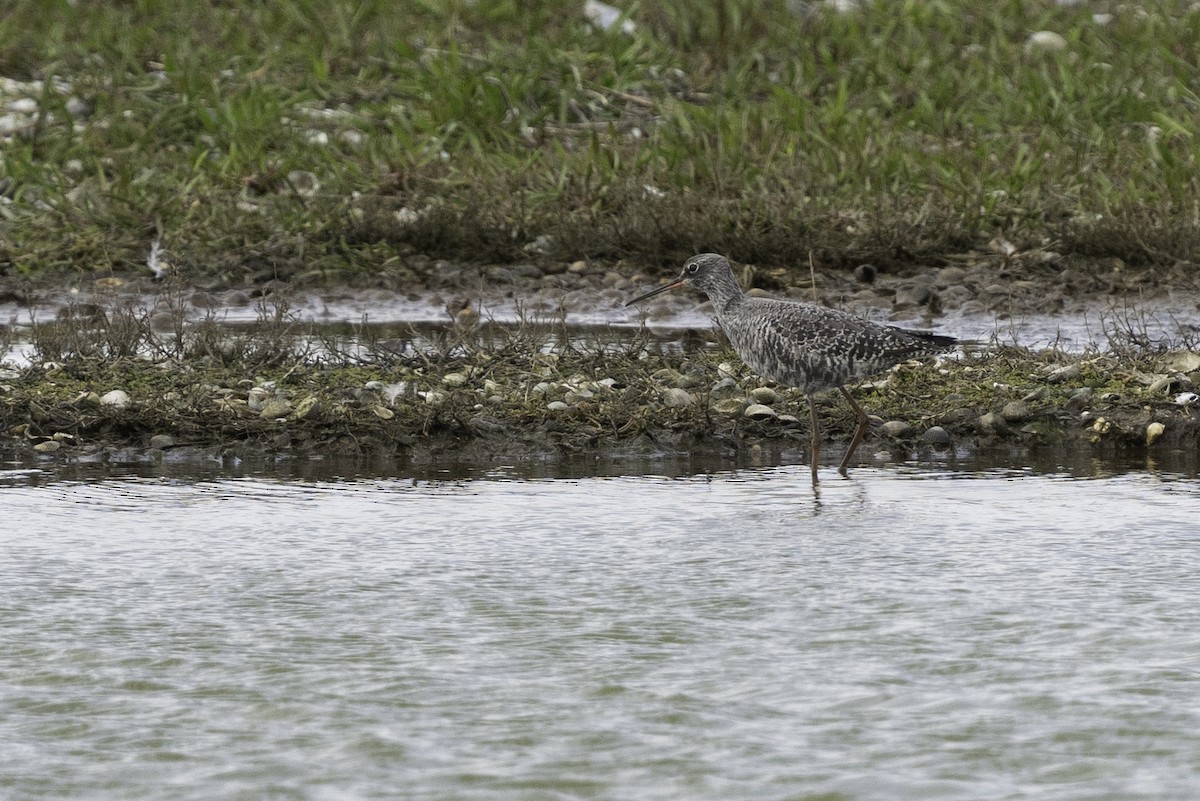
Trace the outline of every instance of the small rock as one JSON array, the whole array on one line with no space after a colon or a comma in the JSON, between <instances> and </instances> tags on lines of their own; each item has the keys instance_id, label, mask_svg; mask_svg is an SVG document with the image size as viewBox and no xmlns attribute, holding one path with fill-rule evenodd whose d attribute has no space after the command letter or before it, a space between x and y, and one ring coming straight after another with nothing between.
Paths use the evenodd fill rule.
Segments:
<instances>
[{"instance_id":1,"label":"small rock","mask_svg":"<svg viewBox=\"0 0 1200 801\"><path fill-rule=\"evenodd\" d=\"M35 451L44 453L57 451L62 447L62 443L54 440L49 440L38 443L32 447Z\"/></svg>"},{"instance_id":2,"label":"small rock","mask_svg":"<svg viewBox=\"0 0 1200 801\"><path fill-rule=\"evenodd\" d=\"M311 395L306 397L297 404L294 413L295 419L305 420L315 417L319 410L319 400L314 396Z\"/></svg>"},{"instance_id":3,"label":"small rock","mask_svg":"<svg viewBox=\"0 0 1200 801\"><path fill-rule=\"evenodd\" d=\"M389 420L395 417L395 413L391 410L381 405L377 405L372 408L373 413L379 418L383 420Z\"/></svg>"},{"instance_id":4,"label":"small rock","mask_svg":"<svg viewBox=\"0 0 1200 801\"><path fill-rule=\"evenodd\" d=\"M87 102L76 96L71 96L66 103L66 108L69 114L78 119L82 119L88 117L92 112L91 105Z\"/></svg>"},{"instance_id":5,"label":"small rock","mask_svg":"<svg viewBox=\"0 0 1200 801\"><path fill-rule=\"evenodd\" d=\"M1081 410L1090 405L1095 391L1090 387L1083 387L1076 390L1068 399L1065 404L1066 410L1076 411Z\"/></svg>"},{"instance_id":6,"label":"small rock","mask_svg":"<svg viewBox=\"0 0 1200 801\"><path fill-rule=\"evenodd\" d=\"M131 401L130 396L123 390L117 389L106 393L100 397L99 403L104 406L111 406L117 408L125 408L129 406Z\"/></svg>"},{"instance_id":7,"label":"small rock","mask_svg":"<svg viewBox=\"0 0 1200 801\"><path fill-rule=\"evenodd\" d=\"M292 404L285 398L272 398L264 403L259 413L263 419L274 419L286 417L289 415L292 409Z\"/></svg>"},{"instance_id":8,"label":"small rock","mask_svg":"<svg viewBox=\"0 0 1200 801\"><path fill-rule=\"evenodd\" d=\"M752 419L761 420L773 418L777 417L777 413L769 407L761 404L751 404L745 408L743 415Z\"/></svg>"},{"instance_id":9,"label":"small rock","mask_svg":"<svg viewBox=\"0 0 1200 801\"><path fill-rule=\"evenodd\" d=\"M1046 398L1049 393L1046 387L1042 386L1035 389L1024 396L1021 400L1028 402L1040 401Z\"/></svg>"},{"instance_id":10,"label":"small rock","mask_svg":"<svg viewBox=\"0 0 1200 801\"><path fill-rule=\"evenodd\" d=\"M1078 364L1073 364L1058 367L1051 371L1047 377L1047 381L1052 384L1057 384L1080 378L1081 370Z\"/></svg>"},{"instance_id":11,"label":"small rock","mask_svg":"<svg viewBox=\"0 0 1200 801\"><path fill-rule=\"evenodd\" d=\"M1013 401L1006 404L999 414L1009 423L1017 423L1022 422L1029 418L1030 414L1030 410L1027 404L1022 401Z\"/></svg>"},{"instance_id":12,"label":"small rock","mask_svg":"<svg viewBox=\"0 0 1200 801\"><path fill-rule=\"evenodd\" d=\"M157 449L163 449L172 447L176 444L176 440L172 435L166 434L156 434L151 437L149 443L150 448Z\"/></svg>"},{"instance_id":13,"label":"small rock","mask_svg":"<svg viewBox=\"0 0 1200 801\"><path fill-rule=\"evenodd\" d=\"M541 234L534 241L529 243L524 246L524 250L529 253L541 254L545 255L554 247L554 238L546 234Z\"/></svg>"},{"instance_id":14,"label":"small rock","mask_svg":"<svg viewBox=\"0 0 1200 801\"><path fill-rule=\"evenodd\" d=\"M756 403L770 406L777 401L777 393L770 387L758 387L750 391L750 395Z\"/></svg>"},{"instance_id":15,"label":"small rock","mask_svg":"<svg viewBox=\"0 0 1200 801\"><path fill-rule=\"evenodd\" d=\"M735 415L740 414L746 405L744 400L736 398L726 398L716 401L712 406L713 410L720 414Z\"/></svg>"},{"instance_id":16,"label":"small rock","mask_svg":"<svg viewBox=\"0 0 1200 801\"><path fill-rule=\"evenodd\" d=\"M856 280L862 283L869 284L873 283L877 276L877 270L874 265L868 264L861 264L854 270L854 276Z\"/></svg>"},{"instance_id":17,"label":"small rock","mask_svg":"<svg viewBox=\"0 0 1200 801\"><path fill-rule=\"evenodd\" d=\"M941 426L932 426L922 434L921 441L927 444L934 445L947 445L951 443L952 439L949 433Z\"/></svg>"},{"instance_id":18,"label":"small rock","mask_svg":"<svg viewBox=\"0 0 1200 801\"><path fill-rule=\"evenodd\" d=\"M571 407L566 403L562 401L553 401L547 404L546 408L551 411L557 412L569 410Z\"/></svg>"},{"instance_id":19,"label":"small rock","mask_svg":"<svg viewBox=\"0 0 1200 801\"><path fill-rule=\"evenodd\" d=\"M981 430L987 433L1002 433L1008 430L1007 424L1002 416L993 412L989 412L979 417L978 421L978 425Z\"/></svg>"},{"instance_id":20,"label":"small rock","mask_svg":"<svg viewBox=\"0 0 1200 801\"><path fill-rule=\"evenodd\" d=\"M910 424L904 421L896 420L891 420L884 423L881 427L882 433L889 438L899 438L907 436L911 432L911 428Z\"/></svg>"},{"instance_id":21,"label":"small rock","mask_svg":"<svg viewBox=\"0 0 1200 801\"><path fill-rule=\"evenodd\" d=\"M684 407L692 405L696 402L693 395L685 390L680 388L673 387L663 390L662 394L665 405L669 407Z\"/></svg>"},{"instance_id":22,"label":"small rock","mask_svg":"<svg viewBox=\"0 0 1200 801\"><path fill-rule=\"evenodd\" d=\"M909 308L915 306L923 306L930 303L934 295L932 288L928 284L921 282L914 282L897 290L895 298L895 305L900 308Z\"/></svg>"},{"instance_id":23,"label":"small rock","mask_svg":"<svg viewBox=\"0 0 1200 801\"><path fill-rule=\"evenodd\" d=\"M1161 437L1165 430L1165 426L1159 422L1152 422L1147 426L1146 433L1146 442L1147 446L1151 446Z\"/></svg>"},{"instance_id":24,"label":"small rock","mask_svg":"<svg viewBox=\"0 0 1200 801\"><path fill-rule=\"evenodd\" d=\"M935 280L937 286L943 289L954 286L960 286L966 280L967 274L963 268L951 266L943 268L936 273Z\"/></svg>"},{"instance_id":25,"label":"small rock","mask_svg":"<svg viewBox=\"0 0 1200 801\"><path fill-rule=\"evenodd\" d=\"M685 374L677 370L670 368L663 368L652 373L652 378L667 386L687 389L695 387L701 383L701 379L697 376L689 374Z\"/></svg>"},{"instance_id":26,"label":"small rock","mask_svg":"<svg viewBox=\"0 0 1200 801\"><path fill-rule=\"evenodd\" d=\"M443 384L454 387L459 386L463 386L468 380L465 374L457 372L452 372L443 376L441 380Z\"/></svg>"},{"instance_id":27,"label":"small rock","mask_svg":"<svg viewBox=\"0 0 1200 801\"><path fill-rule=\"evenodd\" d=\"M298 195L306 197L311 197L315 195L320 187L320 183L316 175L310 171L302 170L292 170L287 175L287 182L290 188Z\"/></svg>"},{"instance_id":28,"label":"small rock","mask_svg":"<svg viewBox=\"0 0 1200 801\"><path fill-rule=\"evenodd\" d=\"M1042 30L1035 32L1028 37L1025 44L1025 50L1029 53L1042 53L1047 54L1060 52L1066 49L1068 44L1064 37L1053 31Z\"/></svg>"},{"instance_id":29,"label":"small rock","mask_svg":"<svg viewBox=\"0 0 1200 801\"><path fill-rule=\"evenodd\" d=\"M634 22L627 18L623 19L621 10L599 0L585 0L583 13L586 19L599 30L608 31L614 28L619 21L621 32L627 35L633 35L637 29Z\"/></svg>"},{"instance_id":30,"label":"small rock","mask_svg":"<svg viewBox=\"0 0 1200 801\"><path fill-rule=\"evenodd\" d=\"M1189 351L1177 351L1169 354L1166 364L1173 371L1181 373L1189 373L1200 370L1200 353Z\"/></svg>"},{"instance_id":31,"label":"small rock","mask_svg":"<svg viewBox=\"0 0 1200 801\"><path fill-rule=\"evenodd\" d=\"M248 392L247 397L247 407L253 411L260 412L271 396L271 392L267 389L261 386L252 387Z\"/></svg>"}]
</instances>

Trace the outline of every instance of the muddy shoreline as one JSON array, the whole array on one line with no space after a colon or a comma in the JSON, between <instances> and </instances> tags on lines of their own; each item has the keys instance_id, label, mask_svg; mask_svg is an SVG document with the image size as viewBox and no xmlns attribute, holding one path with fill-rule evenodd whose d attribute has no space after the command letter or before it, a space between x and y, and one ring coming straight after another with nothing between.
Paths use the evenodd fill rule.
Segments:
<instances>
[{"instance_id":1,"label":"muddy shoreline","mask_svg":"<svg viewBox=\"0 0 1200 801\"><path fill-rule=\"evenodd\" d=\"M621 262L531 260L521 263L461 264L417 254L394 260L376 272L332 275L284 262L232 282L215 275L178 274L156 281L147 270L99 275L78 274L0 279L0 323L23 325L71 314L73 306L92 312L123 303L171 313L180 304L195 318L210 313L232 321L252 320L261 304L279 304L304 321L357 321L465 324L493 321L508 324L525 320L560 321L580 325L652 325L712 328L711 307L695 294L674 292L640 308L626 309L622 304L633 294L675 275L679 265L657 267ZM932 262L877 267L863 262L852 270L822 269L820 265L735 264L747 290L817 303L898 324L927 327L975 339L995 332L1004 338L1006 323L1034 316L1047 321L1091 318L1093 340L1102 345L1109 334L1137 336L1149 327L1151 335L1200 338L1200 272L1193 263L1130 266L1118 258L1091 259L1062 255L1046 247L1016 248L1002 239L981 250L944 254Z\"/></svg>"},{"instance_id":2,"label":"muddy shoreline","mask_svg":"<svg viewBox=\"0 0 1200 801\"><path fill-rule=\"evenodd\" d=\"M629 345L623 350L573 350L548 354L519 342L506 349L462 352L442 358L410 357L384 365L317 366L297 361L251 367L136 359L108 361L86 357L0 371L0 427L10 451L47 459L101 459L117 454L151 459L250 455L345 455L397 457L414 464L457 459L482 463L602 454L635 456L698 454L804 459L809 438L802 394L752 377L731 352L718 345L691 352L664 353ZM1006 444L1020 448L1065 447L1128 455L1200 451L1200 405L1192 393L1200 384L1200 353L1184 349L1152 354L1074 354L1000 346L932 364L906 363L853 391L876 422L863 453L947 453ZM819 407L832 459L853 430L851 411L834 396L820 397Z\"/></svg>"},{"instance_id":3,"label":"muddy shoreline","mask_svg":"<svg viewBox=\"0 0 1200 801\"><path fill-rule=\"evenodd\" d=\"M180 276L163 283L139 275L0 283L0 310L8 338L36 334L33 362L0 371L0 428L11 448L49 458L94 458L131 449L160 459L171 454L347 454L398 456L418 464L455 456L477 461L556 458L584 453L643 455L785 453L802 457L808 445L802 394L752 377L713 329L710 307L688 292L665 295L642 310L622 307L631 295L674 273L583 262L517 266L459 265L416 257L350 287L270 278L250 287L187 284ZM741 281L755 292L802 299L978 340L966 353L934 365L903 365L854 391L877 424L866 447L900 453L993 447L1081 446L1102 451L1191 450L1200 446L1200 405L1188 399L1200 389L1200 291L1188 269L1132 270L1115 259L1084 265L1044 250L1017 252L999 249L944 258L939 265L886 274L864 264L851 273L739 267ZM375 350L351 359L310 358L295 347L308 322L353 322L356 318L427 324L439 339L432 350ZM1106 306L1114 311L1104 351L1004 345L1003 319L1030 311L1063 318ZM830 397L820 405L832 451L851 431L850 411ZM563 333L553 347L512 321L555 321ZM571 344L568 328L580 321L594 321L591 341ZM216 320L244 323L233 354ZM671 327L673 348L647 337L646 325ZM1176 326L1173 332L1146 324L1161 315ZM186 348L178 342L200 328L206 335ZM992 330L970 330L963 321L990 322ZM404 274L408 290L389 286ZM753 403L770 413L746 414Z\"/></svg>"}]
</instances>

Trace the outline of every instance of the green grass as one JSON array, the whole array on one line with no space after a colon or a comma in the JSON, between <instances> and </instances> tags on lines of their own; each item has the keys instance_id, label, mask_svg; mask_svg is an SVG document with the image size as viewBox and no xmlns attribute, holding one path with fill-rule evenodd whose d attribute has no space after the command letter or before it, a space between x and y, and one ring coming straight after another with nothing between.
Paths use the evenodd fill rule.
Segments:
<instances>
[{"instance_id":1,"label":"green grass","mask_svg":"<svg viewBox=\"0 0 1200 801\"><path fill-rule=\"evenodd\" d=\"M627 4L636 35L595 32L572 3L430 0L400 4L375 0L284 0L268 4L66 1L17 5L0 20L0 76L36 83L42 112L0 150L10 203L0 207L0 274L140 270L156 232L193 274L216 273L231 281L263 269L318 271L334 280L412 253L485 261L527 259L526 244L548 234L547 259L623 258L646 265L668 264L702 248L724 251L737 260L807 270L809 252L826 268L870 260L898 270L981 245L999 233L1021 246L1047 243L1067 254L1163 265L1190 260L1200 242L1196 127L1200 116L1200 16L1183 0L1120 8L1106 27L1091 19L1104 3L1062 7L1049 3L930 0L871 4L856 13L797 16L782 2L681 0ZM1052 55L1027 52L1027 35L1043 28L1063 35L1068 49ZM299 169L321 181L315 196L298 193L287 175ZM71 94L91 105L89 118L73 125L65 103ZM401 208L421 214L417 220L397 220ZM56 91L53 77L70 82L70 93Z\"/></svg>"}]
</instances>

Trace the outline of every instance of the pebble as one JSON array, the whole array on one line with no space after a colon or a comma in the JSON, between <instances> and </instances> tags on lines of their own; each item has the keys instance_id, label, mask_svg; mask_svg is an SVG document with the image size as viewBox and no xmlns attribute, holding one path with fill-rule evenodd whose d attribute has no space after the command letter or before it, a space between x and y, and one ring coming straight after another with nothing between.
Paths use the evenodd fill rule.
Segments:
<instances>
[{"instance_id":1,"label":"pebble","mask_svg":"<svg viewBox=\"0 0 1200 801\"><path fill-rule=\"evenodd\" d=\"M162 449L172 447L176 444L176 439L172 435L166 434L156 434L151 437L149 441L149 447L153 449Z\"/></svg>"},{"instance_id":2,"label":"pebble","mask_svg":"<svg viewBox=\"0 0 1200 801\"><path fill-rule=\"evenodd\" d=\"M976 415L972 409L965 407L955 407L942 415L941 419L952 427L967 423L975 419Z\"/></svg>"},{"instance_id":3,"label":"pebble","mask_svg":"<svg viewBox=\"0 0 1200 801\"><path fill-rule=\"evenodd\" d=\"M389 420L395 418L395 413L386 407L381 405L377 405L372 408L372 412L379 418L383 420Z\"/></svg>"},{"instance_id":4,"label":"pebble","mask_svg":"<svg viewBox=\"0 0 1200 801\"><path fill-rule=\"evenodd\" d=\"M305 420L315 417L319 410L320 403L317 397L311 395L306 397L297 404L295 408L294 415L296 419Z\"/></svg>"},{"instance_id":5,"label":"pebble","mask_svg":"<svg viewBox=\"0 0 1200 801\"><path fill-rule=\"evenodd\" d=\"M911 433L911 427L909 423L905 421L895 420L890 420L882 424L881 429L884 435L890 438L899 438L904 437Z\"/></svg>"},{"instance_id":6,"label":"pebble","mask_svg":"<svg viewBox=\"0 0 1200 801\"><path fill-rule=\"evenodd\" d=\"M311 197L315 195L320 188L320 181L313 172L305 170L292 170L287 175L287 183L292 190L298 195L306 197Z\"/></svg>"},{"instance_id":7,"label":"pebble","mask_svg":"<svg viewBox=\"0 0 1200 801\"><path fill-rule=\"evenodd\" d=\"M695 397L684 389L672 387L664 390L662 394L666 407L685 407L695 404Z\"/></svg>"},{"instance_id":8,"label":"pebble","mask_svg":"<svg viewBox=\"0 0 1200 801\"><path fill-rule=\"evenodd\" d=\"M1147 446L1151 446L1161 437L1165 430L1165 426L1159 422L1151 422L1146 429L1146 442Z\"/></svg>"},{"instance_id":9,"label":"pebble","mask_svg":"<svg viewBox=\"0 0 1200 801\"><path fill-rule=\"evenodd\" d=\"M1011 401L1004 406L1000 413L1004 420L1010 423L1017 423L1022 422L1028 419L1030 415L1030 410L1028 405L1022 401Z\"/></svg>"},{"instance_id":10,"label":"pebble","mask_svg":"<svg viewBox=\"0 0 1200 801\"><path fill-rule=\"evenodd\" d=\"M855 279L861 283L870 284L874 282L877 276L877 270L874 265L864 263L859 265L854 272Z\"/></svg>"},{"instance_id":11,"label":"pebble","mask_svg":"<svg viewBox=\"0 0 1200 801\"><path fill-rule=\"evenodd\" d=\"M1074 391L1065 404L1065 408L1073 411L1083 409L1090 404L1094 394L1094 390L1089 387L1083 387Z\"/></svg>"},{"instance_id":12,"label":"pebble","mask_svg":"<svg viewBox=\"0 0 1200 801\"><path fill-rule=\"evenodd\" d=\"M932 426L923 433L921 439L923 443L934 445L947 445L951 443L952 439L949 433L941 426Z\"/></svg>"},{"instance_id":13,"label":"pebble","mask_svg":"<svg viewBox=\"0 0 1200 801\"><path fill-rule=\"evenodd\" d=\"M259 415L264 419L275 419L288 416L292 410L292 405L286 398L273 398L266 401L261 408Z\"/></svg>"},{"instance_id":14,"label":"pebble","mask_svg":"<svg viewBox=\"0 0 1200 801\"><path fill-rule=\"evenodd\" d=\"M951 266L943 268L936 273L935 282L938 287L944 289L949 287L961 285L967 279L967 273L963 268Z\"/></svg>"},{"instance_id":15,"label":"pebble","mask_svg":"<svg viewBox=\"0 0 1200 801\"><path fill-rule=\"evenodd\" d=\"M130 396L123 390L117 389L105 393L100 399L100 404L106 406L111 406L117 408L125 408L129 406L131 401Z\"/></svg>"},{"instance_id":16,"label":"pebble","mask_svg":"<svg viewBox=\"0 0 1200 801\"><path fill-rule=\"evenodd\" d=\"M1068 44L1064 37L1053 31L1042 30L1035 32L1028 37L1025 44L1026 51L1032 53L1054 53L1059 52L1067 48Z\"/></svg>"},{"instance_id":17,"label":"pebble","mask_svg":"<svg viewBox=\"0 0 1200 801\"><path fill-rule=\"evenodd\" d=\"M260 385L249 389L247 396L247 406L253 411L260 412L266 403L270 398L270 391Z\"/></svg>"},{"instance_id":18,"label":"pebble","mask_svg":"<svg viewBox=\"0 0 1200 801\"><path fill-rule=\"evenodd\" d=\"M1078 364L1072 364L1056 368L1048 375L1047 380L1049 383L1056 384L1062 383L1079 378L1081 374L1081 370Z\"/></svg>"},{"instance_id":19,"label":"pebble","mask_svg":"<svg viewBox=\"0 0 1200 801\"><path fill-rule=\"evenodd\" d=\"M744 400L736 398L726 398L716 401L712 406L713 410L720 414L735 415L740 414L746 405Z\"/></svg>"},{"instance_id":20,"label":"pebble","mask_svg":"<svg viewBox=\"0 0 1200 801\"><path fill-rule=\"evenodd\" d=\"M1002 416L993 412L989 412L979 417L978 422L979 428L986 433L1000 433L1006 431L1008 427L1006 422Z\"/></svg>"},{"instance_id":21,"label":"pebble","mask_svg":"<svg viewBox=\"0 0 1200 801\"><path fill-rule=\"evenodd\" d=\"M750 391L750 395L753 399L755 403L766 405L771 405L775 403L778 397L776 391L770 387L758 387Z\"/></svg>"},{"instance_id":22,"label":"pebble","mask_svg":"<svg viewBox=\"0 0 1200 801\"><path fill-rule=\"evenodd\" d=\"M1168 355L1167 366L1173 371L1183 373L1189 373L1200 370L1200 353L1189 351L1177 351Z\"/></svg>"},{"instance_id":23,"label":"pebble","mask_svg":"<svg viewBox=\"0 0 1200 801\"><path fill-rule=\"evenodd\" d=\"M761 404L751 404L745 408L743 415L752 419L761 420L773 418L777 417L777 413L769 407Z\"/></svg>"},{"instance_id":24,"label":"pebble","mask_svg":"<svg viewBox=\"0 0 1200 801\"><path fill-rule=\"evenodd\" d=\"M33 446L33 449L38 452L51 452L59 450L62 446L61 442L53 440L47 440L39 443Z\"/></svg>"},{"instance_id":25,"label":"pebble","mask_svg":"<svg viewBox=\"0 0 1200 801\"><path fill-rule=\"evenodd\" d=\"M682 388L692 388L698 386L701 382L701 378L695 375L685 374L671 368L663 368L652 373L652 377L659 382L673 387Z\"/></svg>"},{"instance_id":26,"label":"pebble","mask_svg":"<svg viewBox=\"0 0 1200 801\"><path fill-rule=\"evenodd\" d=\"M571 407L566 403L562 401L553 401L548 403L546 407L549 411L559 412L569 410Z\"/></svg>"},{"instance_id":27,"label":"pebble","mask_svg":"<svg viewBox=\"0 0 1200 801\"><path fill-rule=\"evenodd\" d=\"M907 308L927 305L933 297L933 290L927 283L915 282L896 291L894 304L899 308Z\"/></svg>"},{"instance_id":28,"label":"pebble","mask_svg":"<svg viewBox=\"0 0 1200 801\"><path fill-rule=\"evenodd\" d=\"M468 380L465 374L456 372L452 372L443 376L441 380L443 384L454 387L459 386L463 386Z\"/></svg>"}]
</instances>

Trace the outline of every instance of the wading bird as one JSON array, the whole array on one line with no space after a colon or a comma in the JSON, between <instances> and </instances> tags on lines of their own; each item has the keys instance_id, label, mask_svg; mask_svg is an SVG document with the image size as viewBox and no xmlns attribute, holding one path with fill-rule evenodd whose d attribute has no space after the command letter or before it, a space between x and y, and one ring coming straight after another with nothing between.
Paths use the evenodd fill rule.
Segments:
<instances>
[{"instance_id":1,"label":"wading bird","mask_svg":"<svg viewBox=\"0 0 1200 801\"><path fill-rule=\"evenodd\" d=\"M954 348L959 341L952 337L882 325L848 313L808 303L787 300L746 296L733 274L728 260L720 254L706 253L690 257L677 280L627 301L626 306L678 287L689 286L706 294L715 308L717 321L740 358L758 375L805 392L811 416L812 483L817 484L821 438L814 394L837 388L847 400L858 419L858 425L838 469L844 477L851 459L869 428L870 420L845 387L847 383L873 375L909 359L933 356Z\"/></svg>"}]
</instances>

